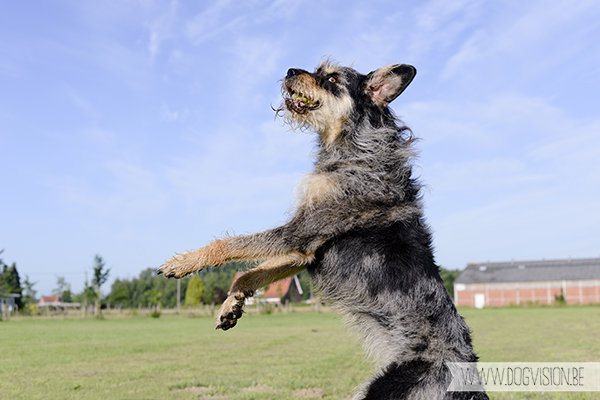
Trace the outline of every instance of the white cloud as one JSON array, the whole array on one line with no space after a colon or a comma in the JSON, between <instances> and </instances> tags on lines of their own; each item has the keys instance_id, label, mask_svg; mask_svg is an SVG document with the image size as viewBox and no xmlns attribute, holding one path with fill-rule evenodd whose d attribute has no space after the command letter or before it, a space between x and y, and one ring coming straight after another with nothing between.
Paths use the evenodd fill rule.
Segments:
<instances>
[{"instance_id":1,"label":"white cloud","mask_svg":"<svg viewBox=\"0 0 600 400\"><path fill-rule=\"evenodd\" d=\"M162 120L169 121L174 121L179 119L182 117L182 113L170 109L166 102L162 102L160 109L160 117Z\"/></svg>"},{"instance_id":2,"label":"white cloud","mask_svg":"<svg viewBox=\"0 0 600 400\"><path fill-rule=\"evenodd\" d=\"M476 0L434 0L425 3L421 6L414 9L411 16L414 21L413 29L409 34L408 46L412 57L420 58L424 56L431 57L434 49L445 49L457 42L465 32L479 25L484 3Z\"/></svg>"},{"instance_id":3,"label":"white cloud","mask_svg":"<svg viewBox=\"0 0 600 400\"><path fill-rule=\"evenodd\" d=\"M226 52L232 55L234 60L230 69L230 75L223 81L226 85L223 89L237 97L236 102L232 102L231 107L236 105L241 109L239 115L244 112L253 111L257 109L265 109L269 106L267 94L274 93L280 94L278 79L282 78L287 69L281 67L281 61L283 57L280 40L257 35L248 35L250 36L239 37L229 46Z\"/></svg>"},{"instance_id":4,"label":"white cloud","mask_svg":"<svg viewBox=\"0 0 600 400\"><path fill-rule=\"evenodd\" d=\"M10 168L8 191L19 195L4 198L7 209L18 210L6 222L22 235L8 235L5 247L22 249L13 259L39 265L49 258L62 261L51 268L87 263L95 251L130 267L132 276L174 250L202 244L203 240L230 228L245 232L272 226L284 219L299 175L310 168L311 135L289 132L274 120L268 105L280 102L278 81L289 67L313 68L320 57L329 55L366 73L389 62L411 62L420 72L408 92L394 104L421 141L421 173L431 192L425 194L426 215L431 218L441 264L458 268L473 260L597 255L600 224L596 198L600 198L600 127L594 106L599 79L597 39L600 22L597 0L513 2L494 3L475 0L432 0L424 2L339 2L317 4L279 0L188 2L169 1L99 2L80 0L49 8L48 18L31 21L24 7L14 3L23 19L0 27L6 37L15 37L14 44L2 47L7 55L0 63L0 75L7 80L11 100L1 107L2 132L7 132ZM43 259L36 258L24 242L49 250ZM76 260L61 259L75 247L84 254ZM63 228L55 241L45 242L59 223ZM35 185L46 178L53 190ZM93 250L100 239L107 249ZM85 124L98 128L81 131Z\"/></svg>"},{"instance_id":5,"label":"white cloud","mask_svg":"<svg viewBox=\"0 0 600 400\"><path fill-rule=\"evenodd\" d=\"M159 53L161 44L173 36L173 32L172 32L177 21L177 13L179 6L179 2L176 0L171 0L168 5L168 9L165 11L161 10L159 14L153 18L151 22L146 23L149 33L148 50L153 61Z\"/></svg>"},{"instance_id":6,"label":"white cloud","mask_svg":"<svg viewBox=\"0 0 600 400\"><path fill-rule=\"evenodd\" d=\"M19 69L15 64L7 60L1 60L0 63L0 74L13 78L17 78L20 76Z\"/></svg>"},{"instance_id":7,"label":"white cloud","mask_svg":"<svg viewBox=\"0 0 600 400\"><path fill-rule=\"evenodd\" d=\"M90 128L83 131L83 136L88 140L95 146L102 146L103 148L114 147L118 140L117 135L113 131L105 129L94 127L95 128Z\"/></svg>"},{"instance_id":8,"label":"white cloud","mask_svg":"<svg viewBox=\"0 0 600 400\"><path fill-rule=\"evenodd\" d=\"M486 150L495 149L500 150L510 146L517 151L527 150L527 146L550 135L560 135L563 129L573 127L564 110L555 106L547 99L527 95L515 92L497 92L483 98L466 97L462 99L440 100L410 103L403 107L402 112L408 125L412 127L418 136L424 139L423 146L432 146L441 143L453 143Z\"/></svg>"},{"instance_id":9,"label":"white cloud","mask_svg":"<svg viewBox=\"0 0 600 400\"><path fill-rule=\"evenodd\" d=\"M134 219L142 215L156 214L162 211L166 204L166 199L163 191L155 174L139 166L119 161L107 162L101 173L108 184L102 185L97 181L93 184L80 177L68 176L48 178L46 184L51 187L65 199L67 209L74 205L81 208L97 217L121 219Z\"/></svg>"},{"instance_id":10,"label":"white cloud","mask_svg":"<svg viewBox=\"0 0 600 400\"><path fill-rule=\"evenodd\" d=\"M213 217L221 216L229 210L233 212L241 211L266 212L273 208L282 209L290 205L293 188L300 174L297 167L309 169L310 137L301 134L285 133L285 128L276 127L276 122L264 123L258 129L257 135L240 128L226 129L206 138L188 153L177 157L167 169L166 173L176 195L183 198L190 209L196 209L199 205L216 207L221 211Z\"/></svg>"},{"instance_id":11,"label":"white cloud","mask_svg":"<svg viewBox=\"0 0 600 400\"><path fill-rule=\"evenodd\" d=\"M234 45L229 51L236 55L238 63L235 67L240 74L245 71L248 76L253 76L257 75L262 76L271 74L277 70L278 65L281 60L281 54L279 50L280 46L280 40L268 37L255 35L257 36L248 36L238 37L234 43ZM247 76L242 76L243 80Z\"/></svg>"},{"instance_id":12,"label":"white cloud","mask_svg":"<svg viewBox=\"0 0 600 400\"><path fill-rule=\"evenodd\" d=\"M551 183L552 179L552 173L537 170L531 171L527 161L517 158L508 158L496 157L491 159L471 159L454 163L443 162L432 165L426 175L432 179L429 183L435 192L441 192L445 195L454 194L469 196L485 193L491 194L515 192L533 184Z\"/></svg>"},{"instance_id":13,"label":"white cloud","mask_svg":"<svg viewBox=\"0 0 600 400\"><path fill-rule=\"evenodd\" d=\"M195 16L193 20L186 23L186 31L188 36L193 43L198 45L213 37L229 30L239 25L245 20L245 16L233 16L232 12L234 9L232 5L232 0L217 0L213 5Z\"/></svg>"},{"instance_id":14,"label":"white cloud","mask_svg":"<svg viewBox=\"0 0 600 400\"><path fill-rule=\"evenodd\" d=\"M570 256L596 256L597 246L590 238L600 238L600 215L596 211L600 188L600 120L582 124L573 116L541 99L512 94L491 97L487 102L470 104L435 102L411 105L407 114L417 119L412 126L419 136L424 136L422 161L424 182L430 189L425 195L427 211L434 229L438 260L446 267L461 268L469 261L552 258Z\"/></svg>"},{"instance_id":15,"label":"white cloud","mask_svg":"<svg viewBox=\"0 0 600 400\"><path fill-rule=\"evenodd\" d=\"M565 258L571 255L581 257L596 257L598 252L597 244L600 237L600 231L596 228L600 222L597 216L595 201L589 198L582 199L576 196L571 186L566 184L543 188L538 186L507 192L504 196L464 208L459 211L448 213L443 217L432 221L437 252L437 257L441 264L449 268L463 268L468 262L483 261L505 261L511 259Z\"/></svg>"},{"instance_id":16,"label":"white cloud","mask_svg":"<svg viewBox=\"0 0 600 400\"><path fill-rule=\"evenodd\" d=\"M249 127L236 126L230 123L209 135L196 134L193 141L168 163L164 171L171 205L179 201L180 206L176 213L196 221L204 227L204 233L218 235L231 228L237 233L254 232L278 225L286 220L293 203L294 188L301 175L311 169L311 152L313 137L307 134L291 132L278 121L270 119Z\"/></svg>"},{"instance_id":17,"label":"white cloud","mask_svg":"<svg viewBox=\"0 0 600 400\"><path fill-rule=\"evenodd\" d=\"M568 0L550 2L540 1L525 3L521 2L505 3L496 11L499 17L490 19L488 23L480 23L480 27L474 30L461 46L459 51L449 58L441 75L443 79L470 79L474 73L478 76L495 76L494 83L502 85L503 80L510 84L531 80L543 72L552 71L558 64L571 60L586 50L590 32L586 27L581 25L581 20L598 13L595 9L597 5L592 1L574 3ZM487 12L495 12L488 8Z\"/></svg>"},{"instance_id":18,"label":"white cloud","mask_svg":"<svg viewBox=\"0 0 600 400\"><path fill-rule=\"evenodd\" d=\"M576 163L581 163L600 164L600 121L593 121L591 124L582 126L573 122L561 128L552 139L547 141L531 151L531 156L539 160L550 160L566 166ZM589 172L594 172L594 169Z\"/></svg>"},{"instance_id":19,"label":"white cloud","mask_svg":"<svg viewBox=\"0 0 600 400\"><path fill-rule=\"evenodd\" d=\"M306 5L299 2L291 2L287 0L272 0L264 2L269 4L265 9L260 11L255 17L255 22L261 24L267 22L289 20L295 16L299 11L303 9Z\"/></svg>"}]
</instances>

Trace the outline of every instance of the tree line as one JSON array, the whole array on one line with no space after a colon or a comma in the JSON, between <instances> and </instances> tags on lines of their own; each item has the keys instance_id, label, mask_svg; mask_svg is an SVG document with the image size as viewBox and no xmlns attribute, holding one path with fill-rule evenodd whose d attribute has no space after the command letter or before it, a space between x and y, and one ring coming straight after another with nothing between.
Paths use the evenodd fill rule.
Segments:
<instances>
[{"instance_id":1,"label":"tree line","mask_svg":"<svg viewBox=\"0 0 600 400\"><path fill-rule=\"evenodd\" d=\"M56 276L56 286L51 294L61 296L61 301L67 303L74 302L79 303L84 307L93 304L97 314L103 307L120 308L149 307L147 306L174 308L177 304L177 290L178 280L156 276L156 268L146 268L136 277L128 279L117 278L112 284L109 292L102 296L100 289L109 277L110 269L105 268L105 263L101 255L95 255L92 270L92 279L88 283L87 274L82 292L74 294L63 276ZM218 268L206 268L198 273L179 280L180 305L220 304L225 300L234 278L236 272L246 270L255 265L242 262L231 262ZM21 281L15 263L8 267L0 257L0 293L18 294L20 297L15 298L15 303L20 311L27 312L34 310L37 302L35 284L27 276ZM453 283L460 272L441 268L440 272L446 288L452 297L453 294ZM312 292L308 273L304 270L298 276L303 291L302 300L308 299Z\"/></svg>"},{"instance_id":2,"label":"tree line","mask_svg":"<svg viewBox=\"0 0 600 400\"><path fill-rule=\"evenodd\" d=\"M35 301L35 292L33 289L33 285L26 276L22 286L21 280L16 267L16 263L13 262L11 266L8 266L0 257L0 295L7 294L15 294L19 296L15 298L15 304L19 309L23 309L24 304ZM0 250L0 255L2 254L4 250Z\"/></svg>"},{"instance_id":3,"label":"tree line","mask_svg":"<svg viewBox=\"0 0 600 400\"><path fill-rule=\"evenodd\" d=\"M117 279L113 282L110 293L106 297L106 302L113 307L136 307L160 304L162 307L173 308L177 306L177 279L167 279L162 276L156 276L156 268L149 268L142 271L138 277L130 279ZM190 305L194 306L202 304L221 304L226 298L237 271L247 270L249 266L243 262L230 262L218 268L206 268L198 273L179 280L180 290L180 304L184 306Z\"/></svg>"},{"instance_id":4,"label":"tree line","mask_svg":"<svg viewBox=\"0 0 600 400\"><path fill-rule=\"evenodd\" d=\"M88 284L87 273L82 292L77 294L71 292L70 286L64 277L57 276L57 286L51 293L60 297L62 302L67 303L77 302L82 304L84 308L89 304L95 304L96 315L98 318L101 307L101 286L107 281L110 270L105 268L105 263L101 256L97 255L94 258L94 264L92 268L93 273L91 281ZM0 295L7 294L17 294L14 300L17 311L24 313L33 314L37 313L37 292L34 288L36 282L32 282L26 274L22 283L14 261L10 267L0 258ZM0 250L0 254L4 251L5 250Z\"/></svg>"}]
</instances>

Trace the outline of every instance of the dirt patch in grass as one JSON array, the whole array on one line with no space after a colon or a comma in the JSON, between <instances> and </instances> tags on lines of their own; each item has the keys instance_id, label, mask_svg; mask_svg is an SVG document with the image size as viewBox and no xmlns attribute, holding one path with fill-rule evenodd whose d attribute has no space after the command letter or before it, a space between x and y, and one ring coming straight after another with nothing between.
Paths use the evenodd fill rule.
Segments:
<instances>
[{"instance_id":1,"label":"dirt patch in grass","mask_svg":"<svg viewBox=\"0 0 600 400\"><path fill-rule=\"evenodd\" d=\"M221 400L229 398L225 395L219 394L211 394L214 390L214 388L209 386L191 386L189 387L174 389L171 390L175 392L179 392L195 394L199 395L198 399L207 400Z\"/></svg>"},{"instance_id":2,"label":"dirt patch in grass","mask_svg":"<svg viewBox=\"0 0 600 400\"><path fill-rule=\"evenodd\" d=\"M268 392L273 391L273 388L267 385L260 384L258 385L246 387L242 389L245 392Z\"/></svg>"},{"instance_id":3,"label":"dirt patch in grass","mask_svg":"<svg viewBox=\"0 0 600 400\"><path fill-rule=\"evenodd\" d=\"M296 397L309 398L322 398L324 397L324 393L322 389L318 388L310 388L308 389L303 389L295 390L292 392Z\"/></svg>"},{"instance_id":4,"label":"dirt patch in grass","mask_svg":"<svg viewBox=\"0 0 600 400\"><path fill-rule=\"evenodd\" d=\"M198 394L204 394L211 390L209 387L201 386L190 386L192 387L188 387L177 389L172 389L172 391L176 392L180 392Z\"/></svg>"}]
</instances>

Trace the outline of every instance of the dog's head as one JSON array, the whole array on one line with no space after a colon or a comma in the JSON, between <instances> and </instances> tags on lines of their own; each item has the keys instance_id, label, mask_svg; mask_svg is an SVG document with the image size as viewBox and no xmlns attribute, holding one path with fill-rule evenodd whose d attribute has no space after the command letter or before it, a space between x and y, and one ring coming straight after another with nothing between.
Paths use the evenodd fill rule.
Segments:
<instances>
[{"instance_id":1,"label":"dog's head","mask_svg":"<svg viewBox=\"0 0 600 400\"><path fill-rule=\"evenodd\" d=\"M356 123L367 116L386 113L388 104L400 95L414 78L416 71L414 67L404 64L391 64L365 75L359 73L354 69L323 61L312 74L302 69L290 69L283 80L282 89L284 101L279 111L283 113L285 119L292 127L311 128L320 134L328 141L334 140L350 124Z\"/></svg>"}]
</instances>

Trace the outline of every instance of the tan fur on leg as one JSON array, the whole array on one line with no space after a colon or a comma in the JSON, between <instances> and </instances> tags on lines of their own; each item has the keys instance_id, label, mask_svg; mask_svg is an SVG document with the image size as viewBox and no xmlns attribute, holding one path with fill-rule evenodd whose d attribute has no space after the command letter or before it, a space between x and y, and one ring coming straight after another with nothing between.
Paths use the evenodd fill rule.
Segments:
<instances>
[{"instance_id":1,"label":"tan fur on leg","mask_svg":"<svg viewBox=\"0 0 600 400\"><path fill-rule=\"evenodd\" d=\"M199 271L208 266L219 266L230 260L235 258L233 253L227 244L230 239L218 239L199 249L183 253L178 254L165 262L160 268L158 272L163 274L168 277L182 278L194 272Z\"/></svg>"},{"instance_id":2,"label":"tan fur on leg","mask_svg":"<svg viewBox=\"0 0 600 400\"><path fill-rule=\"evenodd\" d=\"M263 258L259 250L254 248L241 248L230 245L239 237L226 237L228 238L217 239L210 243L206 246L198 249L178 254L165 262L159 269L158 272L163 274L167 277L181 278L210 266L220 266L231 260L258 259Z\"/></svg>"},{"instance_id":3,"label":"tan fur on leg","mask_svg":"<svg viewBox=\"0 0 600 400\"><path fill-rule=\"evenodd\" d=\"M285 256L274 258L263 263L239 277L237 281L234 283L230 294L222 306L217 317L215 329L221 329L226 330L234 326L242 314L242 309L246 298L252 297L257 289L261 288L285 278L296 274L305 269L307 264L313 260L313 255L308 256L297 253L293 253Z\"/></svg>"}]
</instances>

